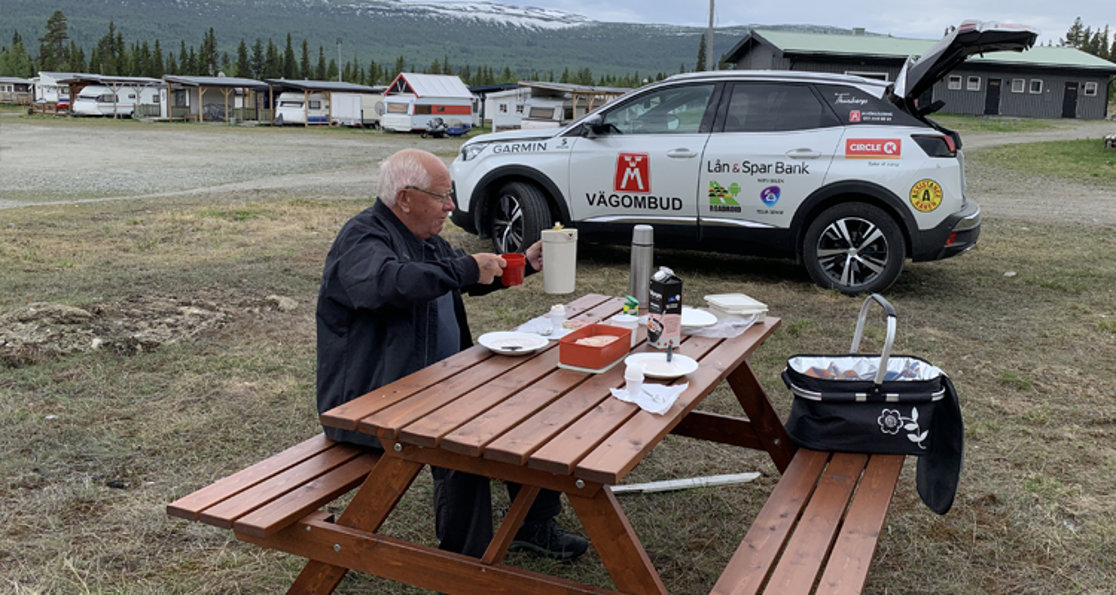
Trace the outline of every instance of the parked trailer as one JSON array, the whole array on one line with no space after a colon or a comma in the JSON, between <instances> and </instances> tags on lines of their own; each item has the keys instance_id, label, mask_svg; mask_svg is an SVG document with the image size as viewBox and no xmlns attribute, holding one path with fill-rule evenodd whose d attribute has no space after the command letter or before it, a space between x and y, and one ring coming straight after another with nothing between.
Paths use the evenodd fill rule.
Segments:
<instances>
[{"instance_id":1,"label":"parked trailer","mask_svg":"<svg viewBox=\"0 0 1116 595\"><path fill-rule=\"evenodd\" d=\"M304 92L288 91L280 94L276 102L274 123L278 125L293 124L330 124L330 106L328 98L322 93L311 93L307 96Z\"/></svg>"},{"instance_id":2,"label":"parked trailer","mask_svg":"<svg viewBox=\"0 0 1116 595\"><path fill-rule=\"evenodd\" d=\"M96 85L87 85L78 94L71 106L71 111L74 115L85 116L105 116L132 117L138 104L155 105L159 100L159 90L154 87L149 87L138 89L134 87L118 87L114 89L108 86Z\"/></svg>"}]
</instances>

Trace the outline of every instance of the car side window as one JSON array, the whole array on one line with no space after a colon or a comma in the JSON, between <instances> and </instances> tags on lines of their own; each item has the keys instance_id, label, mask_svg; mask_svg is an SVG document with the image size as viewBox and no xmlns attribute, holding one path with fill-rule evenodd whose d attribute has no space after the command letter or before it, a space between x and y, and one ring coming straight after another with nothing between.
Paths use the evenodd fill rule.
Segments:
<instances>
[{"instance_id":1,"label":"car side window","mask_svg":"<svg viewBox=\"0 0 1116 595\"><path fill-rule=\"evenodd\" d=\"M819 85L818 89L837 115L846 125L887 125L920 126L920 121L889 102L854 87L833 85Z\"/></svg>"},{"instance_id":2,"label":"car side window","mask_svg":"<svg viewBox=\"0 0 1116 595\"><path fill-rule=\"evenodd\" d=\"M818 99L809 86L774 83L738 83L733 85L723 131L728 132L762 132L800 130L834 126L839 125L832 114Z\"/></svg>"},{"instance_id":3,"label":"car side window","mask_svg":"<svg viewBox=\"0 0 1116 595\"><path fill-rule=\"evenodd\" d=\"M713 84L698 84L672 87L642 94L607 112L603 117L602 123L623 134L651 134L698 133L714 88Z\"/></svg>"}]
</instances>

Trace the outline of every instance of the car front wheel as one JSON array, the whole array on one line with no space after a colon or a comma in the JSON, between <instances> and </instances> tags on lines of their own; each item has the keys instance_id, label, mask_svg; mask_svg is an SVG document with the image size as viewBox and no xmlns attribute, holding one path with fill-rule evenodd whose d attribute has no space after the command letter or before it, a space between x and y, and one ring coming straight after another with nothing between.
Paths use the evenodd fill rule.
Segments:
<instances>
[{"instance_id":1,"label":"car front wheel","mask_svg":"<svg viewBox=\"0 0 1116 595\"><path fill-rule=\"evenodd\" d=\"M897 278L902 269L906 252L903 234L894 219L877 207L862 203L845 203L828 208L812 221L804 237L802 252L804 263L811 278L820 286L836 289L847 295L880 292L888 288Z\"/></svg>"},{"instance_id":2,"label":"car front wheel","mask_svg":"<svg viewBox=\"0 0 1116 595\"><path fill-rule=\"evenodd\" d=\"M522 182L512 182L502 186L490 210L490 229L494 250L498 253L522 252L541 238L541 231L550 225L549 211L546 200L541 190L533 184Z\"/></svg>"}]
</instances>

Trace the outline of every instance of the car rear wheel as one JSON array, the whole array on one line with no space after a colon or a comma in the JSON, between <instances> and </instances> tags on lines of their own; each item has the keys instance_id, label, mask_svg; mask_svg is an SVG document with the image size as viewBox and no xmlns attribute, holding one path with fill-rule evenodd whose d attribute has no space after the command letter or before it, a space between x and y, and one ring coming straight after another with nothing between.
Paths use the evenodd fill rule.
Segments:
<instances>
[{"instance_id":1,"label":"car rear wheel","mask_svg":"<svg viewBox=\"0 0 1116 595\"><path fill-rule=\"evenodd\" d=\"M535 184L521 182L510 182L501 188L490 210L490 229L494 250L498 253L522 252L528 247L540 239L542 230L550 225L550 214L544 194Z\"/></svg>"},{"instance_id":2,"label":"car rear wheel","mask_svg":"<svg viewBox=\"0 0 1116 595\"><path fill-rule=\"evenodd\" d=\"M807 270L813 280L822 287L837 289L849 296L886 290L897 278L903 267L906 251L903 235L896 221L882 210L874 206L862 203L846 203L825 209L809 226L803 240L802 255Z\"/></svg>"}]
</instances>

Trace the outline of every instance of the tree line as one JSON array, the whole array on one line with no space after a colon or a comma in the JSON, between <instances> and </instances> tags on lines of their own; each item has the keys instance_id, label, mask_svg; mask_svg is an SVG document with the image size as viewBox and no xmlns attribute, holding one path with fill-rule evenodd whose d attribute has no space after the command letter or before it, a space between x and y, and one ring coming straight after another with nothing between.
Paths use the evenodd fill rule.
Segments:
<instances>
[{"instance_id":1,"label":"tree line","mask_svg":"<svg viewBox=\"0 0 1116 595\"><path fill-rule=\"evenodd\" d=\"M0 76L33 77L39 71L84 72L101 75L160 77L166 74L186 76L235 76L259 80L271 78L336 80L372 86L389 84L400 72L418 72L456 75L469 86L518 82L522 77L505 65L501 70L487 65L451 65L448 55L423 68L410 64L402 54L392 62L369 61L362 64L355 58L339 66L336 59L326 57L325 48L319 45L314 53L305 38L297 45L289 32L281 49L272 39L257 38L250 44L241 38L234 55L220 51L213 27L204 33L199 46L188 46L183 39L176 50L161 47L160 42L134 41L128 44L111 20L105 34L87 53L70 39L65 14L56 10L48 19L36 55L33 59L17 30L9 45L0 49ZM653 76L627 75L603 75L595 78L589 67L573 71L567 68L562 72L531 72L528 79L542 81L620 87L637 87L649 80L661 80L669 74L660 72Z\"/></svg>"}]
</instances>

